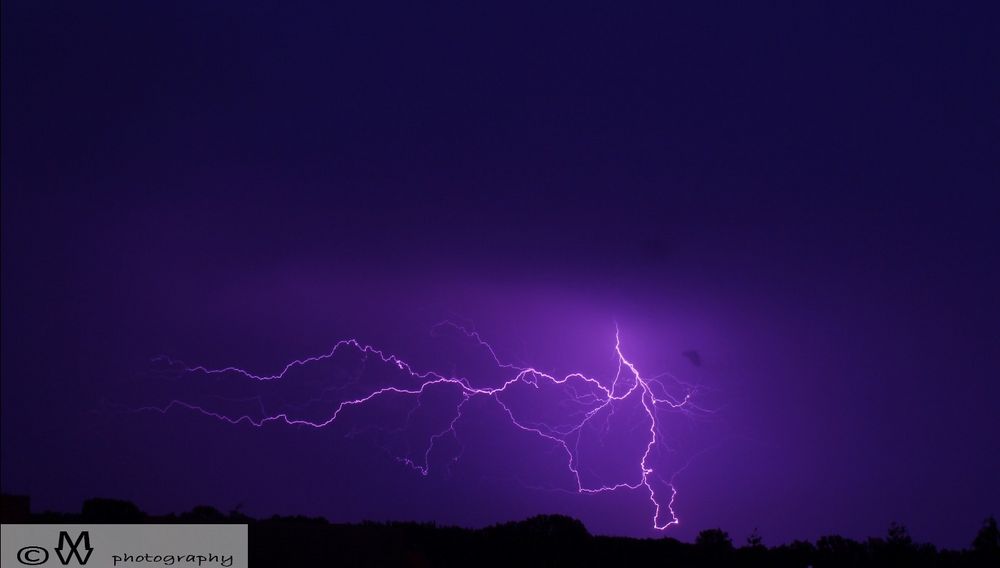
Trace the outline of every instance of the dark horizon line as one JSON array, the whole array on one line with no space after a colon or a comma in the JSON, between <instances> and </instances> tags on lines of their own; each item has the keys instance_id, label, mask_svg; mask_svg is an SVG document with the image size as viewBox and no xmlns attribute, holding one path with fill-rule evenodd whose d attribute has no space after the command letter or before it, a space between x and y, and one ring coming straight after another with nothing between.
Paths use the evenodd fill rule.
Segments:
<instances>
[{"instance_id":1,"label":"dark horizon line","mask_svg":"<svg viewBox=\"0 0 1000 568\"><path fill-rule=\"evenodd\" d=\"M273 514L267 517L253 517L240 511L242 504L225 513L210 505L195 505L190 511L157 515L145 512L130 500L105 497L93 497L84 500L79 512L57 511L51 510L32 512L30 508L31 496L0 492L0 523L37 523L58 521L66 517L95 524L114 523L139 524L160 521L176 522L181 521L199 524L254 524L282 522L323 525L334 527L414 527L444 531L461 531L471 533L480 533L548 521L577 527L572 531L587 538L632 541L671 541L678 545L697 546L704 537L732 542L730 535L720 527L707 528L700 531L693 542L686 542L665 533L659 537L591 534L582 520L560 513L541 513L519 520L498 522L476 528L450 524L440 524L436 521L392 520L379 521L368 519L351 522L334 522L323 516ZM733 549L762 548L768 550L800 547L804 545L814 546L825 540L837 539L843 542L866 546L874 542L891 543L895 537L898 544L921 549L929 547L940 553L965 553L976 549L976 540L970 540L970 546L960 549L941 547L929 542L913 542L904 523L890 522L887 534L888 538L869 536L859 540L837 534L823 535L814 540L796 539L769 547L763 545L761 536L756 529L747 537L746 544ZM997 522L994 514L984 518L977 538L991 527L996 531Z\"/></svg>"}]
</instances>

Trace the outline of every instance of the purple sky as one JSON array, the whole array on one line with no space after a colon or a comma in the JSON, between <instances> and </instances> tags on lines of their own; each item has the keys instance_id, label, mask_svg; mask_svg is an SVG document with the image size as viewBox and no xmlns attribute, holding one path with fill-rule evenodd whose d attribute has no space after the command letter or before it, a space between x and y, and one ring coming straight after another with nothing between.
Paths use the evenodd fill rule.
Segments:
<instances>
[{"instance_id":1,"label":"purple sky","mask_svg":"<svg viewBox=\"0 0 1000 568\"><path fill-rule=\"evenodd\" d=\"M997 17L966 5L847 9L838 6L563 8L306 5L292 10L264 3L4 1L2 19L2 370L0 478L4 492L32 494L35 509L73 510L92 495L131 499L150 512L179 511L201 503L250 513L322 515L336 521L425 520L476 526L543 513L573 514L594 532L654 537L648 493L574 494L557 448L514 429L489 399L470 402L453 447L442 446L427 478L395 460L431 423L393 432L410 407L390 401L327 428L230 425L190 411L124 412L185 397L224 411L245 412L227 398L259 396L269 405L321 419L331 398L300 406L349 375L349 362L272 385L193 374L167 374L151 358L163 354L194 364L275 373L293 359L328 352L338 339L355 338L398 355L421 370L463 374L484 385L500 379L471 342L429 333L443 319L461 320L478 330L502 359L560 375L578 370L608 382L615 375L615 322L627 357L649 376L667 373L694 386L707 415L663 417L671 451L659 456L665 470L691 462L676 478L677 539L720 525L741 541L756 526L768 544L835 533L856 537L882 534L890 521L906 523L916 540L966 547L985 516L1000 513L1000 376L997 127L1000 122ZM624 406L618 429L584 443L592 479L623 475L647 424ZM556 400L524 395L518 413L561 412ZM451 413L446 393L426 406Z\"/></svg>"}]
</instances>

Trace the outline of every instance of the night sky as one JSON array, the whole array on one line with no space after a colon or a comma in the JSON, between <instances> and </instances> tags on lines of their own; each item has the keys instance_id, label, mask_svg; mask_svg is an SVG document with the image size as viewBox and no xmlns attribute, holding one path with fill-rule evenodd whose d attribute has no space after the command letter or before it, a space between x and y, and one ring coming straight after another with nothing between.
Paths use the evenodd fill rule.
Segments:
<instances>
[{"instance_id":1,"label":"night sky","mask_svg":"<svg viewBox=\"0 0 1000 568\"><path fill-rule=\"evenodd\" d=\"M722 526L739 543L757 526L767 545L835 533L855 538L883 534L890 521L905 523L916 540L966 548L985 516L1000 513L1000 236L1000 12L988 3L949 3L629 4L333 3L4 0L2 7L2 489L32 496L33 509L78 510L83 498L127 498L151 513L182 511L200 503L259 516L306 513L336 521L409 520L479 526L546 513L572 514L594 533L691 539L702 529ZM478 331L503 361L561 375L578 371L607 382L614 377L616 324L623 352L642 372L695 397L699 412L664 413L659 469L675 472L677 526L656 532L648 492L577 495L555 445L514 429L487 396L469 401L455 436L443 437L425 477L398 459L419 447L420 429L454 412L455 392L429 395L414 423L404 423L414 399L387 397L326 427L232 424L183 408L149 411L180 399L232 416L287 412L322 421L342 394L395 381L391 368L359 369L350 355L267 384L228 374L191 373L159 356L216 369L232 365L269 376L296 358L325 353L340 339L356 338L425 369L487 385L505 379L473 340L434 326L447 319ZM589 481L624 476L648 425L634 404L585 440ZM518 417L566 410L538 388L520 393Z\"/></svg>"}]
</instances>

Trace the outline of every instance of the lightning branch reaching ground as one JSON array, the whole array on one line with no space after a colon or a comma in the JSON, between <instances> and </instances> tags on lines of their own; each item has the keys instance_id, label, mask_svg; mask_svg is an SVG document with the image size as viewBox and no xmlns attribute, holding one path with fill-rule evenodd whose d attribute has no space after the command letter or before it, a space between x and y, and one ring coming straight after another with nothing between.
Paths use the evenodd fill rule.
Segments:
<instances>
[{"instance_id":1,"label":"lightning branch reaching ground","mask_svg":"<svg viewBox=\"0 0 1000 568\"><path fill-rule=\"evenodd\" d=\"M674 481L677 471L664 475L653 466L653 452L663 441L660 412L705 412L693 403L694 387L677 382L683 393L673 397L659 377L644 377L633 362L623 354L619 331L616 325L614 353L617 359L617 369L609 385L580 373L571 373L560 378L530 366L523 367L501 361L493 347L476 332L451 322L444 322L435 327L446 326L459 331L487 352L498 369L510 376L497 386L476 386L467 378L447 375L432 371L419 371L398 357L353 339L339 340L327 354L292 361L275 375L258 375L239 367L211 368L178 364L185 373L213 376L230 375L261 382L279 381L295 370L332 358L343 350L352 350L360 354L365 362L373 356L384 365L398 370L412 385L390 385L368 390L361 396L338 401L325 419L317 420L295 417L291 410L273 414L263 413L258 419L246 414L232 415L180 400L173 400L163 407L145 407L136 410L155 410L163 414L174 408L183 408L232 424L246 424L256 427L271 423L320 428L334 424L348 408L362 407L380 398L399 396L420 397L433 388L451 388L459 396L445 427L429 436L421 460L403 456L396 459L425 476L430 472L431 455L439 441L450 436L458 440L456 426L462 418L467 403L475 397L489 398L498 405L513 427L551 442L566 454L566 466L575 481L574 492L581 494L594 494L624 490L645 490L653 507L652 525L654 529L663 530L680 522L672 506L676 496ZM645 449L628 478L612 483L588 484L580 475L579 446L582 430L603 414L606 428L617 407L627 401L638 401L646 425L637 432L645 442ZM514 388L521 387L561 387L570 401L581 409L572 419L559 424L530 420L519 416L505 396ZM664 497L654 487L655 479L664 484L669 494Z\"/></svg>"}]
</instances>

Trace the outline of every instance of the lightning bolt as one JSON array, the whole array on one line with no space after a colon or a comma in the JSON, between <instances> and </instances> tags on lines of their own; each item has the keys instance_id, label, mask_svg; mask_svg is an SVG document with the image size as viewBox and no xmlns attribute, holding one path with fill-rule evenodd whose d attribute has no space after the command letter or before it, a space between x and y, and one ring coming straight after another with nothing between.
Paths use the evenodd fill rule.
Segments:
<instances>
[{"instance_id":1,"label":"lightning bolt","mask_svg":"<svg viewBox=\"0 0 1000 568\"><path fill-rule=\"evenodd\" d=\"M254 418L247 414L231 415L180 400L172 400L163 407L147 406L135 410L165 413L176 408L187 409L224 422L261 427L271 422L322 429L337 421L348 408L363 406L378 398L393 396L415 396L419 406L421 396L432 387L448 387L460 396L445 427L429 436L421 459L398 456L397 460L425 476L430 473L430 457L437 443L448 437L459 439L456 428L469 401L478 397L491 399L500 407L513 427L551 442L565 453L567 467L575 482L574 491L579 494L595 494L625 490L645 490L653 509L652 527L661 531L680 522L673 506L677 495L674 479L678 472L665 477L654 467L653 452L664 442L659 420L661 412L697 413L706 412L692 401L696 388L676 381L684 391L681 397L672 396L659 377L644 377L635 364L623 353L620 330L616 324L614 351L617 361L617 370L609 385L577 372L558 377L531 366L523 367L502 361L493 347L476 332L456 323L445 321L434 328L449 327L462 333L487 353L496 367L509 377L498 386L475 386L466 378L415 369L399 357L353 339L340 340L325 354L291 361L276 375L259 375L238 367L210 368L203 366L186 366L181 362L169 360L170 365L179 365L184 373L209 376L232 375L259 382L279 381L296 369L332 358L343 350L355 350L366 362L371 358L402 373L415 386L391 385L368 390L362 396L340 400L324 420L312 420L293 417L289 411ZM631 400L639 402L647 427L638 433L646 440L645 449L629 478L606 484L588 485L581 476L579 460L580 432L606 410L605 420L609 421L617 406ZM552 425L532 422L519 417L504 395L521 384L538 389L542 386L561 387L573 402L586 409L567 424ZM653 486L657 479L668 488L668 495L662 496Z\"/></svg>"}]
</instances>

